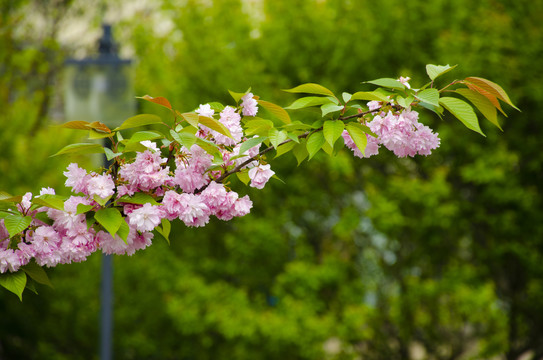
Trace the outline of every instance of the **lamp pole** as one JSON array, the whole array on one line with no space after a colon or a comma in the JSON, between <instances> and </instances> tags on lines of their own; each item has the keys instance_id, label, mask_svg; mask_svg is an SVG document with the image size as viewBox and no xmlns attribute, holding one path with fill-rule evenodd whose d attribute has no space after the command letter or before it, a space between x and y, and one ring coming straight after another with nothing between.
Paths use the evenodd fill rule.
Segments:
<instances>
[{"instance_id":1,"label":"lamp pole","mask_svg":"<svg viewBox=\"0 0 543 360\"><path fill-rule=\"evenodd\" d=\"M129 68L132 60L122 59L118 56L117 47L112 34L112 29L110 25L103 25L103 34L98 43L98 56L85 58L81 60L72 59L66 60L65 111L67 120L82 120L91 122L98 121L113 129L125 119L133 115L135 108L132 84ZM111 360L113 355L113 259L111 255L103 254L101 266L100 329L100 349L99 354L101 360ZM105 167L110 166L104 156L103 161Z\"/></svg>"}]
</instances>

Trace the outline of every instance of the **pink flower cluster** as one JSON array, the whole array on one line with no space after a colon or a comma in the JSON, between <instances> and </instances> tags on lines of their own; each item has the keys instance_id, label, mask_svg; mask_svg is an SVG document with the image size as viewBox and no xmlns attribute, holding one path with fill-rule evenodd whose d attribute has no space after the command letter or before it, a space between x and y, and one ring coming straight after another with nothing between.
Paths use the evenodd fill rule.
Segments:
<instances>
[{"instance_id":1,"label":"pink flower cluster","mask_svg":"<svg viewBox=\"0 0 543 360\"><path fill-rule=\"evenodd\" d=\"M22 214L33 217L30 228L26 230L16 247L10 246L9 235L4 223L0 223L0 273L8 271L17 271L19 267L27 264L31 259L35 259L38 265L51 267L63 263L79 262L84 260L99 247L94 229L88 228L84 214L77 214L77 208L78 204L91 205L91 200L86 196L71 196L64 204L65 211L42 207ZM37 215L45 211L52 221L50 225L38 219ZM38 197L46 193L51 194L50 188L42 191ZM24 207L23 200L20 205Z\"/></svg>"},{"instance_id":2,"label":"pink flower cluster","mask_svg":"<svg viewBox=\"0 0 543 360\"><path fill-rule=\"evenodd\" d=\"M64 174L67 178L65 185L72 188L75 193L82 193L91 197L96 195L102 198L106 198L113 195L115 185L111 176L112 175L100 175L95 173L87 174L86 170L79 168L74 162L68 166L68 171L64 172Z\"/></svg>"},{"instance_id":3,"label":"pink flower cluster","mask_svg":"<svg viewBox=\"0 0 543 360\"><path fill-rule=\"evenodd\" d=\"M76 194L65 201L63 211L32 204L32 193L25 194L16 209L23 215L32 217L32 222L26 230L11 237L2 218L0 222L0 273L14 272L34 259L38 265L50 267L60 264L83 261L92 253L99 250L106 254L131 254L152 244L153 230L165 220L179 219L187 226L198 227L207 225L212 215L222 220L229 220L249 213L252 203L248 196L240 197L236 192L228 190L223 184L214 181L214 172L210 170L214 158L196 144L189 149L182 147L175 157L176 170L171 171L156 144L149 141L142 141L147 150L137 153L134 159L119 166L118 178L114 180L111 174L89 173L72 162L64 173L66 177L65 185ZM244 136L241 124L241 116L235 108L227 106L220 114L219 121L232 133L232 138L201 125L198 135L217 143L227 164L234 164L257 155L259 146L249 149L245 156L229 160L238 154ZM99 227L87 222L85 212L78 213L78 205L84 205L92 211L99 211L107 200L114 201L116 207L122 211L128 234L126 241L117 234L113 236ZM273 173L267 165L250 164L251 186L262 188ZM243 97L240 110L244 116L254 116L257 112L257 102L250 93ZM136 204L124 202L122 196L133 196L138 193L143 193L155 199L155 203ZM201 105L197 112L202 116L214 117L214 110L208 105ZM39 196L46 194L55 195L53 188L42 189ZM46 213L50 221L39 220L39 213Z\"/></svg>"},{"instance_id":4,"label":"pink flower cluster","mask_svg":"<svg viewBox=\"0 0 543 360\"><path fill-rule=\"evenodd\" d=\"M260 144L240 154L241 146L246 139L241 126L242 116L248 117L257 115L259 104L251 92L241 98L241 105L237 108L226 106L217 116L209 104L201 105L196 112L201 116L213 118L230 131L231 137L200 124L196 135L201 138L189 148L171 143L168 148L171 162L162 155L162 150L152 141L142 141L146 151L136 153L135 158L118 162L118 172L115 178L108 172L101 174L86 171L73 162L64 173L66 180L65 184L75 194L63 202L63 209L42 206L47 199L46 195L55 195L54 189L43 188L37 198L44 196L38 205L30 192L25 194L16 206L18 213L32 219L29 227L17 234L10 234L4 220L0 218L0 273L16 271L34 259L38 265L51 267L60 264L83 261L92 253L99 250L106 254L131 254L152 244L155 229L167 221L178 219L191 228L206 226L212 216L225 221L248 214L252 206L252 202L247 195L242 197L225 187L217 178L222 174L215 165L228 169L243 166L249 177L251 187L262 189L274 174L269 165L261 162L258 158ZM418 113L409 109L398 113L389 112L376 115L367 125L378 137L367 136L368 142L364 155L359 151L346 130L343 134L346 145L353 150L356 156L367 157L377 154L381 145L392 151L399 157L430 154L440 143L438 136L429 128L418 122ZM114 236L98 224L103 220L97 215L93 221L88 221L88 212L98 212L108 207L114 207L122 217L121 226ZM215 143L224 161L215 164L216 159L202 148L202 139ZM380 109L381 103L371 102L367 104L371 111ZM408 86L407 79L401 78L402 83Z\"/></svg>"},{"instance_id":5,"label":"pink flower cluster","mask_svg":"<svg viewBox=\"0 0 543 360\"><path fill-rule=\"evenodd\" d=\"M397 115L390 111L386 114L382 113L376 116L367 124L371 131L375 133L377 138L367 134L367 145L364 154L357 148L347 131L342 133L346 146L353 150L355 156L361 157L369 157L377 154L381 144L394 153L396 156L401 157L420 155L430 155L432 150L436 149L440 144L440 140L437 133L435 133L428 127L418 122L418 112L410 110L405 110ZM379 109L377 102L369 102L368 106L370 110Z\"/></svg>"},{"instance_id":6,"label":"pink flower cluster","mask_svg":"<svg viewBox=\"0 0 543 360\"><path fill-rule=\"evenodd\" d=\"M216 131L200 125L201 129L198 135L204 138L211 137L216 144L229 146L233 147L232 151L225 149L223 151L223 158L225 163L238 165L242 163L246 160L258 154L259 146L255 146L247 151L247 155L239 157L239 150L244 136L241 124L241 116L234 107L226 106L220 113L219 121L230 131L232 138L226 136ZM205 180L201 180L202 170L206 170L213 158L204 152L201 154L195 153L194 146L189 150L194 158L199 159L206 162L206 165L196 168L194 166L178 164L178 169L183 169L176 172L175 181L186 192L191 192L201 187ZM264 165L260 164L248 164L246 167L250 169L248 173L250 180L251 178L250 186L255 188L262 189L271 177L275 174L270 168L269 164ZM241 112L242 116L255 116L258 111L258 103L253 94L249 92L242 97ZM214 111L209 104L201 105L196 111L200 116L213 117ZM234 157L238 157L235 160L229 160ZM196 184L191 182L196 180Z\"/></svg>"},{"instance_id":7,"label":"pink flower cluster","mask_svg":"<svg viewBox=\"0 0 543 360\"><path fill-rule=\"evenodd\" d=\"M120 186L118 190L121 196L126 194L131 195L139 191L149 191L160 187L166 184L170 184L172 180L169 174L169 167L162 165L166 163L166 159L162 158L160 152L153 149L149 149L141 153L137 153L135 160L133 162L122 165L119 171L119 174L126 184Z\"/></svg>"}]
</instances>

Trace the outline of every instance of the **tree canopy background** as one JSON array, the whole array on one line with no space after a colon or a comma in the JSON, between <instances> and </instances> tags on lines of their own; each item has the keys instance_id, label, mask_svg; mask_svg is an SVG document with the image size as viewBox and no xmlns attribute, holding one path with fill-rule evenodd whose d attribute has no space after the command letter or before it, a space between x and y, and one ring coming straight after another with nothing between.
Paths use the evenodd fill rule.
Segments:
<instances>
[{"instance_id":1,"label":"tree canopy background","mask_svg":"<svg viewBox=\"0 0 543 360\"><path fill-rule=\"evenodd\" d=\"M207 101L231 102L227 90L243 91L250 87L263 98L285 105L295 98L278 90L316 81L338 92L360 90L360 82L381 77L410 76L414 87L423 85L425 63L460 65L447 79L481 75L502 85L522 112L501 119L504 132L483 123L484 139L448 117L443 121L427 116L422 121L439 131L442 146L429 158L399 159L386 153L361 161L346 150L333 159L318 156L298 168L293 157L270 162L284 183L272 182L262 191L245 190L255 203L251 215L226 223L216 220L203 229L188 229L178 224L170 246L158 239L152 247L131 257L115 257L115 308L114 349L116 359L462 359L471 358L538 359L543 358L543 233L541 125L542 102L543 2L498 0L468 1L263 0L165 1L144 3L125 13L121 2L108 2L117 40L137 58L135 73L136 95L167 96L177 109L190 110ZM74 159L48 157L78 135L49 127L58 117L63 61L78 52L78 43L62 41L70 21L83 21L99 35L100 13L95 11L106 2L25 0L2 2L0 20L0 150L0 188L13 193L36 192L43 186L63 187L62 169ZM38 288L39 295L27 293L22 304L10 292L0 292L0 359L97 359L100 255L88 261L48 270L56 289ZM141 104L141 111L168 115L150 104Z\"/></svg>"}]
</instances>

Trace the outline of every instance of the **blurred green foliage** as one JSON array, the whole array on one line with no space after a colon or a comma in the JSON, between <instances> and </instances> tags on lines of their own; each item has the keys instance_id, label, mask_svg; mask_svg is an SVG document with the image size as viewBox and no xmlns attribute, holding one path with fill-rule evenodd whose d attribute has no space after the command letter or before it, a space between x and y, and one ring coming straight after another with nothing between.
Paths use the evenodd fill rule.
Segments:
<instances>
[{"instance_id":1,"label":"blurred green foliage","mask_svg":"<svg viewBox=\"0 0 543 360\"><path fill-rule=\"evenodd\" d=\"M538 61L543 50L543 4L539 2L495 0L471 1L350 1L346 0L184 1L164 0L158 10L138 12L116 26L118 37L134 49L139 60L136 72L137 95L167 96L178 109L190 110L207 101L231 102L227 90L242 91L251 86L260 97L285 105L295 97L277 90L316 81L338 92L360 90L360 82L386 76L411 76L414 88L423 85L425 63L460 65L453 76L482 76L503 85L521 111L502 121L504 132L482 123L485 139L450 119L424 118L424 122L439 131L443 146L429 158L399 159L385 153L367 160L354 159L348 150L331 159L319 155L297 168L295 158L284 157L272 163L274 171L287 183L273 182L260 192L232 185L251 196L255 204L251 215L226 223L215 220L204 229L187 229L177 224L170 247L158 238L152 248L131 257L115 258L115 359L446 359L543 357L543 285L542 281L543 225L541 154L542 71ZM2 12L0 56L2 188L16 193L51 185L61 189L60 163L66 159L47 159L71 136L54 130L54 143L41 107L46 91L58 90L58 83L42 84L43 72L56 63L52 76L57 79L63 54L54 34L42 43L28 43L13 31L23 9L34 1L10 2L11 10ZM99 256L95 256L85 263L59 267L48 271L56 289L39 288L40 295L27 294L23 303L7 292L0 292L0 358L85 359L98 357ZM157 33L153 26L166 19L173 25L167 32ZM58 8L73 6L72 2L50 2ZM161 111L145 103L142 111Z\"/></svg>"}]
</instances>

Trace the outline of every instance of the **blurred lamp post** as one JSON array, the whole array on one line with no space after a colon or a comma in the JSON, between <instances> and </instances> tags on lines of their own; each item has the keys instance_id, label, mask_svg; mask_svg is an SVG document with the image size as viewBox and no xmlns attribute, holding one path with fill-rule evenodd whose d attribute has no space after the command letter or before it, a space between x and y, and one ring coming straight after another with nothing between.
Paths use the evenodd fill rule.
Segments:
<instances>
[{"instance_id":1,"label":"blurred lamp post","mask_svg":"<svg viewBox=\"0 0 543 360\"><path fill-rule=\"evenodd\" d=\"M113 39L111 25L103 25L103 35L99 41L98 55L79 60L71 59L66 61L64 93L66 121L82 120L90 122L99 121L111 128L117 127L127 118L134 115L135 106L131 73L131 60L120 59L117 52L117 47ZM100 328L100 359L105 360L112 360L113 298L113 284L112 277L113 265L111 256L102 255L102 264Z\"/></svg>"},{"instance_id":2,"label":"blurred lamp post","mask_svg":"<svg viewBox=\"0 0 543 360\"><path fill-rule=\"evenodd\" d=\"M64 94L65 104L65 115L67 120L99 121L111 128L119 125L127 118L134 115L135 107L131 70L131 60L119 58L116 45L113 39L111 25L103 25L103 35L99 42L98 56L85 58L80 60L70 59L66 61L65 82L65 90Z\"/></svg>"}]
</instances>

